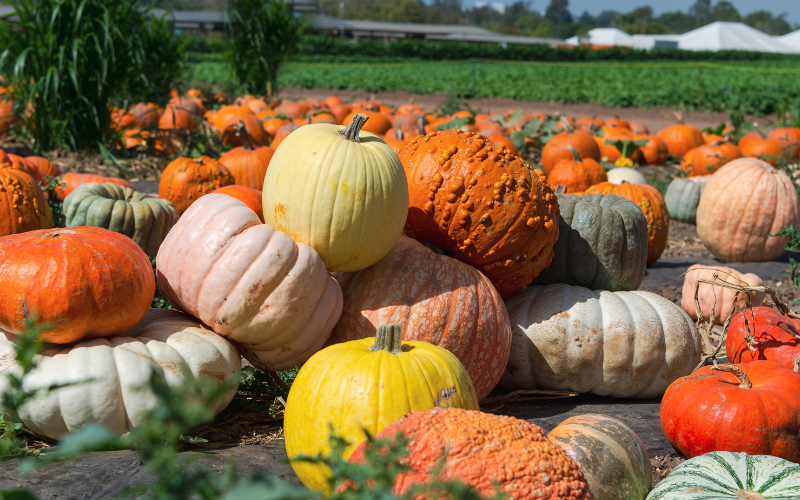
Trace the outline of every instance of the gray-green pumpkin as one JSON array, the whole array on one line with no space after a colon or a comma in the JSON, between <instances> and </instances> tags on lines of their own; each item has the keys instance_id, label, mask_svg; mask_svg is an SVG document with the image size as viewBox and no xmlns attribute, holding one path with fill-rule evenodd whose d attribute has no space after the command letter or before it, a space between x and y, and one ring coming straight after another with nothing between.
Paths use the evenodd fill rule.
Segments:
<instances>
[{"instance_id":1,"label":"gray-green pumpkin","mask_svg":"<svg viewBox=\"0 0 800 500\"><path fill-rule=\"evenodd\" d=\"M633 202L620 196L595 194L582 196L570 195L557 195L560 207L559 237L554 247L554 255L551 263L532 283L538 285L561 283L588 288L592 290L625 291L637 290L645 275L648 244L647 221L641 209Z\"/></svg>"},{"instance_id":2,"label":"gray-green pumpkin","mask_svg":"<svg viewBox=\"0 0 800 500\"><path fill-rule=\"evenodd\" d=\"M682 178L676 178L670 184L665 195L665 201L670 217L675 220L686 223L695 224L696 220L697 209L705 184L701 182L696 182Z\"/></svg>"},{"instance_id":3,"label":"gray-green pumpkin","mask_svg":"<svg viewBox=\"0 0 800 500\"><path fill-rule=\"evenodd\" d=\"M80 186L64 198L64 210L67 227L86 226L100 227L123 234L133 239L144 251L151 258L155 257L162 242L178 218L176 209L170 201L157 198L146 197L138 191L111 183L87 183Z\"/></svg>"}]
</instances>

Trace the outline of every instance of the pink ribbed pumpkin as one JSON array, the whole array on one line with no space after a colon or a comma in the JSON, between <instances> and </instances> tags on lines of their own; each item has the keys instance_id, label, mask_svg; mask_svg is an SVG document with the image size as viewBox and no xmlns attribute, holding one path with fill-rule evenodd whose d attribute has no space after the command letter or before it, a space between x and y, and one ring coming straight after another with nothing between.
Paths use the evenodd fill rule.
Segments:
<instances>
[{"instance_id":1,"label":"pink ribbed pumpkin","mask_svg":"<svg viewBox=\"0 0 800 500\"><path fill-rule=\"evenodd\" d=\"M295 242L287 235L261 222L256 214L242 202L230 196L213 193L199 198L182 216L161 245L157 256L158 288L174 307L194 315L219 334L236 343L250 362L264 370L281 370L301 364L323 346L342 311L342 292L335 280L329 275L319 255L309 246Z\"/></svg>"},{"instance_id":2,"label":"pink ribbed pumpkin","mask_svg":"<svg viewBox=\"0 0 800 500\"><path fill-rule=\"evenodd\" d=\"M686 274L682 291L681 306L693 320L697 320L696 306L694 300L694 293L695 285L698 279L714 280L713 274L716 274L718 279L739 286L762 286L761 278L751 273L744 274L732 268L723 266L695 264L689 268ZM698 289L698 298L704 318L708 322L712 308L714 311L716 324L722 325L730 313L736 290L716 285L701 283ZM764 298L764 293L753 291L750 294L750 306L759 306ZM748 303L746 295L740 294L736 301L737 312L743 310Z\"/></svg>"},{"instance_id":3,"label":"pink ribbed pumpkin","mask_svg":"<svg viewBox=\"0 0 800 500\"><path fill-rule=\"evenodd\" d=\"M369 268L353 273L339 273L335 275L343 290L345 302L341 319L334 329L329 343L338 343L375 336L378 325L397 323L403 324L403 341L427 341L448 350L457 356L471 377L479 400L489 394L503 374L510 354L511 338L510 322L502 299L488 278L472 267L454 259L434 252L415 240L402 235L389 254Z\"/></svg>"}]
</instances>

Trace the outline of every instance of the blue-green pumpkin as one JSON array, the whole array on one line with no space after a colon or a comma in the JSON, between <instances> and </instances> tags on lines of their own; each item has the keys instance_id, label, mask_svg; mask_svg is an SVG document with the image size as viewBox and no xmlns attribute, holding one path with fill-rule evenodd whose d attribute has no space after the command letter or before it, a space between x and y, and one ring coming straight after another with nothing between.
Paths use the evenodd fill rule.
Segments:
<instances>
[{"instance_id":1,"label":"blue-green pumpkin","mask_svg":"<svg viewBox=\"0 0 800 500\"><path fill-rule=\"evenodd\" d=\"M697 182L682 178L676 178L670 184L665 195L665 202L671 219L690 224L696 224L696 219L697 209L705 184L701 182Z\"/></svg>"},{"instance_id":2,"label":"blue-green pumpkin","mask_svg":"<svg viewBox=\"0 0 800 500\"><path fill-rule=\"evenodd\" d=\"M138 191L111 183L87 183L80 186L64 198L64 210L67 227L86 226L100 227L123 234L134 240L151 259L155 257L161 244L169 231L175 224L178 217L176 209L170 201L146 196Z\"/></svg>"}]
</instances>

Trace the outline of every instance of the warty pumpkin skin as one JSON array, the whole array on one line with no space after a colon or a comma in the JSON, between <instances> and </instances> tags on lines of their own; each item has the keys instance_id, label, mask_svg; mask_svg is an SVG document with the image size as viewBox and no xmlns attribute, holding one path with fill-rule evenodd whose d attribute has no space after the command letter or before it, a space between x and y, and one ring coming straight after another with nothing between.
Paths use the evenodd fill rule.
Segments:
<instances>
[{"instance_id":1,"label":"warty pumpkin skin","mask_svg":"<svg viewBox=\"0 0 800 500\"><path fill-rule=\"evenodd\" d=\"M705 144L701 130L695 127L681 124L677 124L663 129L656 134L666 145L669 152L676 157L683 157L686 153L692 149Z\"/></svg>"},{"instance_id":2,"label":"warty pumpkin skin","mask_svg":"<svg viewBox=\"0 0 800 500\"><path fill-rule=\"evenodd\" d=\"M643 212L648 222L648 249L647 266L651 265L658 260L666 247L669 229L669 214L663 197L657 189L647 184L631 184L625 183L617 185L606 182L591 187L586 190L585 194L615 194L626 198L637 204Z\"/></svg>"},{"instance_id":3,"label":"warty pumpkin skin","mask_svg":"<svg viewBox=\"0 0 800 500\"><path fill-rule=\"evenodd\" d=\"M159 289L172 305L197 317L216 332L234 342L252 364L264 370L281 370L301 364L322 347L341 313L342 305L341 290L313 249L262 223L253 211L242 202L232 197L214 193L203 197L190 207L170 232L159 250L156 261Z\"/></svg>"},{"instance_id":4,"label":"warty pumpkin skin","mask_svg":"<svg viewBox=\"0 0 800 500\"><path fill-rule=\"evenodd\" d=\"M682 178L675 178L670 183L664 196L664 200L670 217L681 222L692 224L696 224L696 220L697 208L706 183L693 181Z\"/></svg>"},{"instance_id":5,"label":"warty pumpkin skin","mask_svg":"<svg viewBox=\"0 0 800 500\"><path fill-rule=\"evenodd\" d=\"M637 289L642 281L646 270L647 248L647 222L640 208L631 201L616 195L603 195L565 196L557 195L561 213L559 220L559 238L554 247L554 257L552 263L540 273L533 283L540 285L560 283L612 291Z\"/></svg>"},{"instance_id":6,"label":"warty pumpkin skin","mask_svg":"<svg viewBox=\"0 0 800 500\"><path fill-rule=\"evenodd\" d=\"M797 463L800 459L800 423L797 418L800 405L800 374L779 364L768 361L755 361L736 365L704 366L694 373L673 382L664 395L660 408L662 430L672 445L686 457L691 458L715 451L743 452L752 455L772 455Z\"/></svg>"},{"instance_id":7,"label":"warty pumpkin skin","mask_svg":"<svg viewBox=\"0 0 800 500\"><path fill-rule=\"evenodd\" d=\"M592 136L588 133L582 130L574 130L568 123L564 123L565 130L554 136L550 140L544 147L542 151L542 169L547 176L558 161L566 159L568 160L573 158L573 153L567 148L570 146L577 150L582 159L590 158L599 162L601 158L601 152L599 147Z\"/></svg>"},{"instance_id":8,"label":"warty pumpkin skin","mask_svg":"<svg viewBox=\"0 0 800 500\"><path fill-rule=\"evenodd\" d=\"M19 170L0 167L0 237L41 229L49 229L53 227L53 214L44 195L34 178Z\"/></svg>"},{"instance_id":9,"label":"warty pumpkin skin","mask_svg":"<svg viewBox=\"0 0 800 500\"><path fill-rule=\"evenodd\" d=\"M790 369L794 369L795 362L800 356L800 320L788 317L770 307L759 306L737 314L731 321L726 339L726 353L730 361L734 363L747 363L757 360L764 360L778 363ZM752 342L748 344L746 336L752 335Z\"/></svg>"},{"instance_id":10,"label":"warty pumpkin skin","mask_svg":"<svg viewBox=\"0 0 800 500\"><path fill-rule=\"evenodd\" d=\"M26 161L25 158L12 154L0 150L0 169L9 168L15 169L23 172L34 178L37 182L42 180L37 168Z\"/></svg>"},{"instance_id":11,"label":"warty pumpkin skin","mask_svg":"<svg viewBox=\"0 0 800 500\"><path fill-rule=\"evenodd\" d=\"M651 464L645 445L636 433L619 420L601 414L583 414L566 419L554 428L547 437L578 463L596 500L644 500L652 486Z\"/></svg>"},{"instance_id":12,"label":"warty pumpkin skin","mask_svg":"<svg viewBox=\"0 0 800 500\"><path fill-rule=\"evenodd\" d=\"M357 273L339 273L334 275L341 286L345 301L341 318L334 328L329 340L331 344L372 337L381 324L403 323L403 341L420 341L429 342L446 349L457 356L472 378L479 400L487 396L500 379L508 359L511 342L510 324L500 296L486 277L473 268L447 256L439 255L413 239L401 236L389 254L373 266Z\"/></svg>"},{"instance_id":13,"label":"warty pumpkin skin","mask_svg":"<svg viewBox=\"0 0 800 500\"><path fill-rule=\"evenodd\" d=\"M235 184L235 180L227 168L215 160L207 156L202 156L198 158L179 158L171 162L162 173L159 184L159 197L168 200L173 203L180 216L199 198L224 186Z\"/></svg>"},{"instance_id":14,"label":"warty pumpkin skin","mask_svg":"<svg viewBox=\"0 0 800 500\"><path fill-rule=\"evenodd\" d=\"M710 252L722 262L744 262L773 260L783 254L789 237L769 237L790 224L800 227L800 200L792 182L785 174L763 161L750 158L740 158L729 163L716 172L706 185L697 210L697 234Z\"/></svg>"},{"instance_id":15,"label":"warty pumpkin skin","mask_svg":"<svg viewBox=\"0 0 800 500\"><path fill-rule=\"evenodd\" d=\"M265 176L263 194L264 221L278 230L285 232L296 241L305 243L315 249L331 272L361 270L377 262L389 252L402 231L408 210L408 187L402 166L393 150L379 138L368 132L361 131L365 116L356 114L356 120L346 127L327 124L312 124L301 127L286 138L277 149Z\"/></svg>"},{"instance_id":16,"label":"warty pumpkin skin","mask_svg":"<svg viewBox=\"0 0 800 500\"><path fill-rule=\"evenodd\" d=\"M110 182L131 189L136 189L129 182L122 179L97 175L72 173L68 173L60 176L59 183L64 183L64 187L58 186L56 189L57 198L61 201L69 194L82 184L87 183L105 183Z\"/></svg>"},{"instance_id":17,"label":"warty pumpkin skin","mask_svg":"<svg viewBox=\"0 0 800 500\"><path fill-rule=\"evenodd\" d=\"M289 460L300 455L311 456L330 454L329 438L332 431L350 443L343 454L345 460L368 435L373 436L404 415L416 411L428 410L437 406L478 410L478 401L469 375L456 357L448 351L426 342L402 341L400 324L380 326L375 337L330 346L312 356L301 368L288 395L284 420L284 432ZM329 467L300 462L291 462L293 469L306 487L328 493Z\"/></svg>"},{"instance_id":18,"label":"warty pumpkin skin","mask_svg":"<svg viewBox=\"0 0 800 500\"><path fill-rule=\"evenodd\" d=\"M491 146L483 135L459 130L446 130L418 137L401 151L400 158L406 172L410 193L406 234L422 242L434 244L459 260L475 267L488 277L503 297L511 296L531 282L552 259L552 248L558 238L558 204L555 196L542 177L525 164L524 160L502 146Z\"/></svg>"},{"instance_id":19,"label":"warty pumpkin skin","mask_svg":"<svg viewBox=\"0 0 800 500\"><path fill-rule=\"evenodd\" d=\"M64 199L64 213L67 227L82 226L100 227L129 236L151 259L155 257L161 243L178 218L176 209L169 201L157 198L147 197L132 189L123 187L113 183L88 183L80 186Z\"/></svg>"},{"instance_id":20,"label":"warty pumpkin skin","mask_svg":"<svg viewBox=\"0 0 800 500\"><path fill-rule=\"evenodd\" d=\"M582 499L588 500L594 498L577 463L547 438L543 429L532 423L517 418L454 408L435 408L427 411L411 413L401 418L376 435L375 439L394 440L397 433L402 433L408 441L409 454L399 461L412 469L398 475L392 492L399 496L405 494L412 486L429 484L438 465L443 464L439 478L452 481L459 480L476 489L479 494L488 497L498 492L513 500ZM351 456L350 463L364 463L366 442L362 442Z\"/></svg>"},{"instance_id":21,"label":"warty pumpkin skin","mask_svg":"<svg viewBox=\"0 0 800 500\"><path fill-rule=\"evenodd\" d=\"M693 322L679 307L661 296L643 291L611 292L559 284L545 286L533 286L505 301L512 327L511 355L500 385L510 390L531 389L564 390L623 398L650 398L660 396L671 382L679 377L689 374L699 361L702 352L701 339Z\"/></svg>"},{"instance_id":22,"label":"warty pumpkin skin","mask_svg":"<svg viewBox=\"0 0 800 500\"><path fill-rule=\"evenodd\" d=\"M76 227L68 229L40 230L0 238L0 327L17 334L25 329L25 319L35 317L39 323L52 325L40 335L44 341L62 344L90 338L121 336L133 326L147 313L155 292L155 281L149 259L136 243L128 237L105 229L92 227Z\"/></svg>"},{"instance_id":23,"label":"warty pumpkin skin","mask_svg":"<svg viewBox=\"0 0 800 500\"><path fill-rule=\"evenodd\" d=\"M735 269L723 266L695 264L690 267L685 274L682 292L681 307L693 320L697 320L697 314L694 299L694 291L696 283L700 279L714 280L714 275L717 274L717 279L738 286L762 286L762 280L757 275L750 273L741 273ZM712 308L714 311L716 324L723 325L730 313L736 291L719 285L711 285L701 282L698 289L698 298L705 321L709 321ZM752 291L748 294L740 294L737 299L736 310L741 312L747 306L760 306L765 296L764 292Z\"/></svg>"},{"instance_id":24,"label":"warty pumpkin skin","mask_svg":"<svg viewBox=\"0 0 800 500\"><path fill-rule=\"evenodd\" d=\"M149 390L141 390L147 383L153 370L162 374L168 385L175 387L188 377L208 377L221 384L230 382L241 369L240 355L232 345L193 318L173 310L151 309L136 325L122 336L110 339L95 339L66 346L48 344L37 357L38 365L25 379L24 388L44 390L31 401L14 411L0 407L0 411L38 434L57 439L70 432L74 432L88 424L98 424L119 435L140 424L148 411L154 406L156 398ZM7 374L19 370L15 360L14 336L0 328L0 392L7 389ZM218 414L229 404L236 392L235 386L214 403L213 412ZM49 386L73 383L74 385L47 392Z\"/></svg>"},{"instance_id":25,"label":"warty pumpkin skin","mask_svg":"<svg viewBox=\"0 0 800 500\"><path fill-rule=\"evenodd\" d=\"M263 224L262 192L245 186L243 186L234 184L217 189L212 193L219 193L234 197L247 205L250 209L254 211Z\"/></svg>"},{"instance_id":26,"label":"warty pumpkin skin","mask_svg":"<svg viewBox=\"0 0 800 500\"><path fill-rule=\"evenodd\" d=\"M686 153L681 163L681 167L686 173L688 177L708 175L713 173L720 168L731 161L741 157L742 155L737 146L732 143L723 141L719 141L711 144L707 144L694 148Z\"/></svg>"}]
</instances>

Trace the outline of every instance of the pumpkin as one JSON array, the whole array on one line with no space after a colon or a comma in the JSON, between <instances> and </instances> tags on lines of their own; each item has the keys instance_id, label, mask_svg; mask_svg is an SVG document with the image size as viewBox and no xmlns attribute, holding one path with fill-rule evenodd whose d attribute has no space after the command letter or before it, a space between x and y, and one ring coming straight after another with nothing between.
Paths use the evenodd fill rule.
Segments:
<instances>
[{"instance_id":1,"label":"pumpkin","mask_svg":"<svg viewBox=\"0 0 800 500\"><path fill-rule=\"evenodd\" d=\"M275 110L275 115L282 114L291 120L299 118L305 117L309 109L308 103L302 102L292 102L284 99Z\"/></svg>"},{"instance_id":2,"label":"pumpkin","mask_svg":"<svg viewBox=\"0 0 800 500\"><path fill-rule=\"evenodd\" d=\"M388 130L392 128L392 124L388 117L381 113L377 112L361 111L367 118L367 122L361 127L361 130L380 136L384 135ZM356 113L352 112L343 119L342 125L348 126L352 122Z\"/></svg>"},{"instance_id":3,"label":"pumpkin","mask_svg":"<svg viewBox=\"0 0 800 500\"><path fill-rule=\"evenodd\" d=\"M292 241L288 235L261 223L255 213L242 202L230 196L214 193L201 198L189 208L170 232L159 250L156 260L159 290L174 307L194 315L218 333L235 342L247 359L257 367L268 370L281 370L301 364L322 347L340 316L342 308L341 290L334 279L328 274L320 257L311 247Z\"/></svg>"},{"instance_id":4,"label":"pumpkin","mask_svg":"<svg viewBox=\"0 0 800 500\"><path fill-rule=\"evenodd\" d=\"M666 247L669 228L669 216L664 199L657 189L647 184L621 184L617 185L607 182L593 186L586 190L586 194L615 194L626 198L637 204L642 210L648 222L648 248L647 267L656 262Z\"/></svg>"},{"instance_id":5,"label":"pumpkin","mask_svg":"<svg viewBox=\"0 0 800 500\"><path fill-rule=\"evenodd\" d=\"M607 181L616 184L628 183L635 184L646 184L647 182L645 177L635 169L627 167L617 167L607 171Z\"/></svg>"},{"instance_id":6,"label":"pumpkin","mask_svg":"<svg viewBox=\"0 0 800 500\"><path fill-rule=\"evenodd\" d=\"M761 160L749 158L740 158L729 163L716 172L705 187L697 209L697 230L699 238L713 255L723 262L769 261L783 254L788 237L769 237L790 224L800 228L800 201L791 180L782 172Z\"/></svg>"},{"instance_id":7,"label":"pumpkin","mask_svg":"<svg viewBox=\"0 0 800 500\"><path fill-rule=\"evenodd\" d=\"M38 186L34 178L22 171L16 169L0 167L0 237L41 229L49 229L53 227L53 215L44 194Z\"/></svg>"},{"instance_id":8,"label":"pumpkin","mask_svg":"<svg viewBox=\"0 0 800 500\"><path fill-rule=\"evenodd\" d=\"M459 130L447 130L414 139L399 155L406 172L410 193L406 233L420 241L438 246L453 257L477 268L490 279L503 297L512 295L531 282L552 259L552 248L558 238L558 206L555 196L537 172L528 167L522 159L501 146L493 146L481 135Z\"/></svg>"},{"instance_id":9,"label":"pumpkin","mask_svg":"<svg viewBox=\"0 0 800 500\"><path fill-rule=\"evenodd\" d=\"M358 115L348 127L325 124L306 125L289 136L277 149L265 176L263 194L264 220L276 229L288 233L296 242L302 242L314 248L330 271L358 271L376 263L389 252L402 231L408 209L408 186L400 163L394 151L378 137L360 129L366 119L366 115Z\"/></svg>"},{"instance_id":10,"label":"pumpkin","mask_svg":"<svg viewBox=\"0 0 800 500\"><path fill-rule=\"evenodd\" d=\"M403 340L430 342L455 354L470 374L480 401L494 388L503 372L509 353L511 338L510 327L505 309L497 292L486 277L476 270L452 258L438 254L412 239L401 236L389 254L373 266L357 273L340 273L335 276L342 288L344 303L341 318L334 328L328 343L340 343L374 336L377 328L382 324L403 323Z\"/></svg>"},{"instance_id":11,"label":"pumpkin","mask_svg":"<svg viewBox=\"0 0 800 500\"><path fill-rule=\"evenodd\" d=\"M34 178L37 182L41 180L41 177L36 167L26 162L25 158L12 154L4 152L0 149L0 169L9 168L23 172Z\"/></svg>"},{"instance_id":12,"label":"pumpkin","mask_svg":"<svg viewBox=\"0 0 800 500\"><path fill-rule=\"evenodd\" d=\"M749 147L749 143L757 141L763 140L763 137L757 132L752 132L745 135L739 139L738 146L741 151Z\"/></svg>"},{"instance_id":13,"label":"pumpkin","mask_svg":"<svg viewBox=\"0 0 800 500\"><path fill-rule=\"evenodd\" d=\"M311 456L331 454L329 440L332 433L349 441L342 458L347 459L358 444L369 436L373 436L405 414L441 406L478 410L478 402L470 377L458 359L448 351L425 342L403 342L401 325L380 325L374 337L333 345L315 354L300 369L289 393L284 419L284 431L287 454L290 460L300 455ZM327 492L330 469L321 465L292 461L292 466L304 485L311 489Z\"/></svg>"},{"instance_id":14,"label":"pumpkin","mask_svg":"<svg viewBox=\"0 0 800 500\"><path fill-rule=\"evenodd\" d=\"M100 227L129 236L151 259L156 256L159 246L177 220L177 212L171 202L157 198L148 197L134 190L111 183L88 183L80 186L65 198L64 203L65 222L67 227L84 226Z\"/></svg>"},{"instance_id":15,"label":"pumpkin","mask_svg":"<svg viewBox=\"0 0 800 500\"><path fill-rule=\"evenodd\" d=\"M629 128L634 134L639 135L645 135L649 134L649 130L647 126L642 122L633 120L629 120Z\"/></svg>"},{"instance_id":16,"label":"pumpkin","mask_svg":"<svg viewBox=\"0 0 800 500\"><path fill-rule=\"evenodd\" d=\"M585 414L568 418L559 424L548 434L548 438L562 449L578 463L593 494L595 500L644 500L652 486L651 464L645 445L636 433L619 420L599 414Z\"/></svg>"},{"instance_id":17,"label":"pumpkin","mask_svg":"<svg viewBox=\"0 0 800 500\"><path fill-rule=\"evenodd\" d=\"M771 131L768 136L768 139L777 141L781 144L783 148L792 158L796 159L800 158L800 128L796 127L780 127Z\"/></svg>"},{"instance_id":18,"label":"pumpkin","mask_svg":"<svg viewBox=\"0 0 800 500\"><path fill-rule=\"evenodd\" d=\"M187 97L180 97L174 96L168 101L167 106L186 111L196 118L202 116L205 112L202 102L202 98L187 95Z\"/></svg>"},{"instance_id":19,"label":"pumpkin","mask_svg":"<svg viewBox=\"0 0 800 500\"><path fill-rule=\"evenodd\" d=\"M568 147L569 145L576 150L582 159L590 158L596 161L600 161L601 157L601 153L599 148L593 137L589 133L582 130L575 130L566 120L562 120L563 131L552 137L544 147L542 151L542 169L545 174L549 174L550 170L561 160L569 160L573 158L573 154Z\"/></svg>"},{"instance_id":20,"label":"pumpkin","mask_svg":"<svg viewBox=\"0 0 800 500\"><path fill-rule=\"evenodd\" d=\"M757 360L765 360L777 363L794 370L796 360L800 357L800 320L789 317L770 307L758 306L737 314L730 323L726 339L726 352L730 361L734 363L747 363Z\"/></svg>"},{"instance_id":21,"label":"pumpkin","mask_svg":"<svg viewBox=\"0 0 800 500\"><path fill-rule=\"evenodd\" d=\"M159 184L159 197L173 203L180 217L197 199L223 186L235 184L235 179L227 168L215 160L207 156L202 156L198 158L179 158L169 163L162 173Z\"/></svg>"},{"instance_id":22,"label":"pumpkin","mask_svg":"<svg viewBox=\"0 0 800 500\"><path fill-rule=\"evenodd\" d=\"M774 166L779 162L784 155L783 145L778 140L764 139L759 140L753 140L746 143L741 149L742 156L761 159Z\"/></svg>"},{"instance_id":23,"label":"pumpkin","mask_svg":"<svg viewBox=\"0 0 800 500\"><path fill-rule=\"evenodd\" d=\"M590 158L583 160L575 149L568 145L574 155L574 159L568 160L560 160L553 168L547 176L548 183L554 189L559 185L563 185L567 187L566 193L582 192L591 186L603 182L607 182L608 178L605 169L598 163L594 160Z\"/></svg>"},{"instance_id":24,"label":"pumpkin","mask_svg":"<svg viewBox=\"0 0 800 500\"><path fill-rule=\"evenodd\" d=\"M352 110L352 106L345 104L339 104L330 106L330 111L334 114L337 124L342 125L345 118L349 115Z\"/></svg>"},{"instance_id":25,"label":"pumpkin","mask_svg":"<svg viewBox=\"0 0 800 500\"><path fill-rule=\"evenodd\" d=\"M642 154L645 162L651 165L662 165L666 162L668 150L666 143L659 137L654 135L643 134L634 136L635 140L647 140L647 143L640 147L639 150Z\"/></svg>"},{"instance_id":26,"label":"pumpkin","mask_svg":"<svg viewBox=\"0 0 800 500\"><path fill-rule=\"evenodd\" d=\"M122 335L136 324L148 310L155 292L155 282L150 261L136 243L128 237L105 229L92 227L74 227L69 229L44 229L0 238L0 327L14 334L24 331L26 319L35 318L40 324L49 325L40 337L47 342L62 344L97 337L112 337Z\"/></svg>"},{"instance_id":27,"label":"pumpkin","mask_svg":"<svg viewBox=\"0 0 800 500\"><path fill-rule=\"evenodd\" d=\"M43 157L33 156L29 156L25 158L26 163L37 171L38 175L33 176L35 179L40 180L44 177L48 176L52 176L54 177L60 175L58 168L49 160Z\"/></svg>"},{"instance_id":28,"label":"pumpkin","mask_svg":"<svg viewBox=\"0 0 800 500\"><path fill-rule=\"evenodd\" d=\"M559 196L558 200L561 210L559 221L559 238L554 247L554 257L552 262L532 283L541 285L560 283L613 291L637 289L643 280L646 268L647 250L647 222L640 208L631 201L616 195Z\"/></svg>"},{"instance_id":29,"label":"pumpkin","mask_svg":"<svg viewBox=\"0 0 800 500\"><path fill-rule=\"evenodd\" d=\"M217 189L212 193L218 193L227 195L235 198L246 204L250 209L254 211L263 224L262 194L260 191L244 186L234 184Z\"/></svg>"},{"instance_id":30,"label":"pumpkin","mask_svg":"<svg viewBox=\"0 0 800 500\"><path fill-rule=\"evenodd\" d=\"M777 363L759 360L737 365L704 366L689 376L680 378L671 384L662 398L660 413L663 432L672 445L688 459L715 451L743 452L752 455L772 455L794 462L800 461L800 423L797 416L800 405L800 374Z\"/></svg>"},{"instance_id":31,"label":"pumpkin","mask_svg":"<svg viewBox=\"0 0 800 500\"><path fill-rule=\"evenodd\" d=\"M412 487L429 483L438 469L440 479L463 482L476 490L480 496L489 497L497 492L513 500L560 499L589 499L593 498L586 480L578 465L563 450L547 439L544 430L535 424L512 417L455 408L436 408L423 412L414 412L401 418L376 435L375 439L394 440L397 433L402 433L408 441L408 456L400 459L399 463L411 469L400 473L395 480L393 493L399 497L407 494ZM365 448L369 442L362 442L352 455L349 461L362 464L366 460Z\"/></svg>"},{"instance_id":32,"label":"pumpkin","mask_svg":"<svg viewBox=\"0 0 800 500\"><path fill-rule=\"evenodd\" d=\"M180 105L171 103L167 105L158 122L158 128L163 129L185 129L192 133L195 130L196 126L197 115L190 111Z\"/></svg>"},{"instance_id":33,"label":"pumpkin","mask_svg":"<svg viewBox=\"0 0 800 500\"><path fill-rule=\"evenodd\" d=\"M251 188L260 191L263 187L264 180L267 169L274 154L274 150L268 146L254 147L245 144L245 146L234 148L227 152L217 161L221 164L226 167L234 178L235 184Z\"/></svg>"},{"instance_id":34,"label":"pumpkin","mask_svg":"<svg viewBox=\"0 0 800 500\"><path fill-rule=\"evenodd\" d=\"M134 122L140 129L147 129L157 127L159 121L163 113L161 109L157 104L140 102L131 108L129 112L134 118Z\"/></svg>"},{"instance_id":35,"label":"pumpkin","mask_svg":"<svg viewBox=\"0 0 800 500\"><path fill-rule=\"evenodd\" d=\"M757 275L750 273L741 273L735 269L723 266L708 266L700 264L690 266L685 275L682 291L681 306L693 320L698 320L694 298L695 285L699 279L715 280L714 274L718 280L740 286L762 286L762 280ZM701 282L698 289L698 298L705 322L709 321L712 308L715 315L715 324L723 325L730 313L736 291L719 285L711 285ZM747 306L757 306L761 304L765 296L763 292L751 291L748 299L747 294L739 294L735 308L736 312L740 312Z\"/></svg>"},{"instance_id":36,"label":"pumpkin","mask_svg":"<svg viewBox=\"0 0 800 500\"><path fill-rule=\"evenodd\" d=\"M689 151L706 143L703 138L701 130L692 126L681 124L676 124L663 129L656 134L666 145L669 153L676 157L682 157Z\"/></svg>"},{"instance_id":37,"label":"pumpkin","mask_svg":"<svg viewBox=\"0 0 800 500\"><path fill-rule=\"evenodd\" d=\"M667 299L652 293L640 291L611 292L559 284L544 286L531 286L505 302L513 328L511 355L500 385L510 390L527 389L565 390L624 398L657 398L676 378L690 374L701 358L701 338L692 320L677 306Z\"/></svg>"},{"instance_id":38,"label":"pumpkin","mask_svg":"<svg viewBox=\"0 0 800 500\"><path fill-rule=\"evenodd\" d=\"M765 455L751 455L746 453L712 452L689 460L678 465L651 491L645 500L699 500L720 499L743 500L788 499L800 497L800 467L796 464L776 457Z\"/></svg>"},{"instance_id":39,"label":"pumpkin","mask_svg":"<svg viewBox=\"0 0 800 500\"><path fill-rule=\"evenodd\" d=\"M62 175L59 179L59 184L63 183L64 186L56 186L56 193L57 197L61 202L69 194L81 185L85 183L112 183L135 190L134 186L122 179L97 175L73 173L69 173Z\"/></svg>"},{"instance_id":40,"label":"pumpkin","mask_svg":"<svg viewBox=\"0 0 800 500\"><path fill-rule=\"evenodd\" d=\"M605 125L605 122L601 119L594 117L585 116L578 119L575 123L575 128L591 133L596 129L600 128Z\"/></svg>"},{"instance_id":41,"label":"pumpkin","mask_svg":"<svg viewBox=\"0 0 800 500\"><path fill-rule=\"evenodd\" d=\"M0 137L5 137L10 132L12 127L18 120L14 107L14 103L9 100L5 100L0 96Z\"/></svg>"},{"instance_id":42,"label":"pumpkin","mask_svg":"<svg viewBox=\"0 0 800 500\"><path fill-rule=\"evenodd\" d=\"M737 146L729 142L720 141L710 144L706 144L693 149L686 153L681 163L681 167L686 173L688 177L708 175L713 173L724 165L742 156Z\"/></svg>"},{"instance_id":43,"label":"pumpkin","mask_svg":"<svg viewBox=\"0 0 800 500\"><path fill-rule=\"evenodd\" d=\"M670 183L664 197L665 203L670 217L681 222L692 224L696 223L697 208L700 201L701 196L706 184L705 182L697 182L683 178L675 178Z\"/></svg>"},{"instance_id":44,"label":"pumpkin","mask_svg":"<svg viewBox=\"0 0 800 500\"><path fill-rule=\"evenodd\" d=\"M8 408L0 409L14 421L20 422L37 434L56 440L89 424L99 424L119 436L140 424L148 411L153 408L157 398L148 390L143 390L153 371L163 375L168 385L176 386L188 377L209 377L219 384L231 382L241 368L240 356L233 346L193 318L171 310L152 309L122 337L107 339L94 339L67 346L49 344L36 356L37 366L25 379L25 390L42 390L32 400L23 405L15 412ZM15 359L14 336L0 329L0 392L8 389L7 374L18 371ZM235 386L215 401L211 409L216 415L227 406L237 392ZM74 385L48 391L51 386L70 383Z\"/></svg>"},{"instance_id":45,"label":"pumpkin","mask_svg":"<svg viewBox=\"0 0 800 500\"><path fill-rule=\"evenodd\" d=\"M246 116L255 116L254 112L249 107L242 105L234 105L230 106L223 106L209 119L209 123L218 133L222 133L226 125L231 119L240 118ZM232 123L238 123L235 119Z\"/></svg>"},{"instance_id":46,"label":"pumpkin","mask_svg":"<svg viewBox=\"0 0 800 500\"><path fill-rule=\"evenodd\" d=\"M630 130L630 125L628 121L617 116L607 119L604 125L610 128L614 128Z\"/></svg>"},{"instance_id":47,"label":"pumpkin","mask_svg":"<svg viewBox=\"0 0 800 500\"><path fill-rule=\"evenodd\" d=\"M269 140L269 136L263 128L261 120L254 115L233 116L226 120L223 124L221 142L225 145L229 145L234 147L247 146L251 148L261 146L267 146Z\"/></svg>"}]
</instances>

